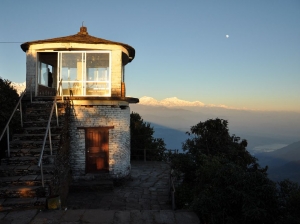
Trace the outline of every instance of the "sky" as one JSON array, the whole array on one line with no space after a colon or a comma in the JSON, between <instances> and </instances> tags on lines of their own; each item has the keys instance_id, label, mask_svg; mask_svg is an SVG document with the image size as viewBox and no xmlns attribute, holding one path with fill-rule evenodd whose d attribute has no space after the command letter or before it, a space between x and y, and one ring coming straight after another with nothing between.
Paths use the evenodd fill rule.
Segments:
<instances>
[{"instance_id":1,"label":"sky","mask_svg":"<svg viewBox=\"0 0 300 224\"><path fill-rule=\"evenodd\" d=\"M231 108L246 108L256 110L267 110L300 112L300 0L253 0L249 1L227 0L214 0L210 1L194 0L153 0L149 1L131 0L126 1L120 0L88 0L84 1L72 0L54 0L50 1L32 0L1 0L0 7L0 77L15 82L24 82L26 74L26 56L19 46L23 42L66 36L76 34L83 23L87 28L90 35L114 41L125 43L135 48L136 52L135 59L126 66L126 95L137 98L148 96L160 100L171 97L177 97L182 100L202 102L207 105L225 105Z\"/></svg>"}]
</instances>

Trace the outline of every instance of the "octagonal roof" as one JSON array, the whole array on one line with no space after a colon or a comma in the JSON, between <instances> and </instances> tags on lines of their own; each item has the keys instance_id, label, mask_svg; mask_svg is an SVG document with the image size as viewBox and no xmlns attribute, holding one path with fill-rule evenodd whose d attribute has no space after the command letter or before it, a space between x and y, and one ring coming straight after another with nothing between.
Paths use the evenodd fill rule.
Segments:
<instances>
[{"instance_id":1,"label":"octagonal roof","mask_svg":"<svg viewBox=\"0 0 300 224\"><path fill-rule=\"evenodd\" d=\"M77 34L63 37L51 38L52 39L39 40L28 42L26 42L22 44L21 45L22 50L25 52L29 49L30 45L48 43L73 43L94 44L99 44L114 45L118 45L123 47L128 51L129 55L129 61L133 60L135 56L135 49L129 45L123 43L117 42L112 41L92 36L88 34L87 29L86 27L82 26Z\"/></svg>"}]
</instances>

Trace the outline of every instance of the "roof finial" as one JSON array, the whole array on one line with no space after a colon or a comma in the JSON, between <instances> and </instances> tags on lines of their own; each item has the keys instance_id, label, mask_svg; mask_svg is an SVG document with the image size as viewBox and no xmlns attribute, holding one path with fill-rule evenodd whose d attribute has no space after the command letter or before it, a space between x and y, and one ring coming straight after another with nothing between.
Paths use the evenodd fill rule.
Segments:
<instances>
[{"instance_id":1,"label":"roof finial","mask_svg":"<svg viewBox=\"0 0 300 224\"><path fill-rule=\"evenodd\" d=\"M87 29L88 28L84 26L84 21L82 21L82 26L80 28L80 32L78 32L78 34L85 35L87 35L88 34Z\"/></svg>"}]
</instances>

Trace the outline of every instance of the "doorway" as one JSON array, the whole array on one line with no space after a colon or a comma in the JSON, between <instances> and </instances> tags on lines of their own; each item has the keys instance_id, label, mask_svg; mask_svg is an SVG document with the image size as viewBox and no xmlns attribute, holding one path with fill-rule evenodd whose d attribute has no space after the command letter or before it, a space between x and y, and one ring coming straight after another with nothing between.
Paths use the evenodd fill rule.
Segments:
<instances>
[{"instance_id":1,"label":"doorway","mask_svg":"<svg viewBox=\"0 0 300 224\"><path fill-rule=\"evenodd\" d=\"M86 143L86 173L108 172L109 166L109 130L110 129L101 127L102 128L86 128L86 137L85 135Z\"/></svg>"}]
</instances>

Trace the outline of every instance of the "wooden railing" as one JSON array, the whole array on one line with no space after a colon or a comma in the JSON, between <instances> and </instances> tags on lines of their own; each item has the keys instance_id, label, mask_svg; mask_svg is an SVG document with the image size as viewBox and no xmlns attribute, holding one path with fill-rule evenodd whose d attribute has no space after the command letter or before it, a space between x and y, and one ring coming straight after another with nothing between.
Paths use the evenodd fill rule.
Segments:
<instances>
[{"instance_id":1,"label":"wooden railing","mask_svg":"<svg viewBox=\"0 0 300 224\"><path fill-rule=\"evenodd\" d=\"M40 155L38 165L41 169L41 175L42 185L44 188L44 183L43 168L43 164L42 160L46 142L47 136L49 136L50 154L52 155L52 146L51 129L51 122L53 114L54 108L56 109L56 115L57 127L59 127L58 114L57 103L57 99L59 92L60 94L60 89L62 85L62 79L61 79L57 90L56 93L51 110L47 125L44 137L44 139Z\"/></svg>"},{"instance_id":2,"label":"wooden railing","mask_svg":"<svg viewBox=\"0 0 300 224\"><path fill-rule=\"evenodd\" d=\"M0 137L0 141L1 141L3 136L4 136L5 131L7 131L7 156L10 157L10 152L9 135L9 126L10 122L12 119L14 115L17 110L18 106L20 107L21 126L22 128L23 126L23 117L22 108L22 104L21 102L24 96L27 92L27 88L25 88L25 89L21 94L19 100L14 109L5 127L4 128ZM31 103L32 101L32 88L31 83L32 85L32 78L29 82L30 95Z\"/></svg>"}]
</instances>

